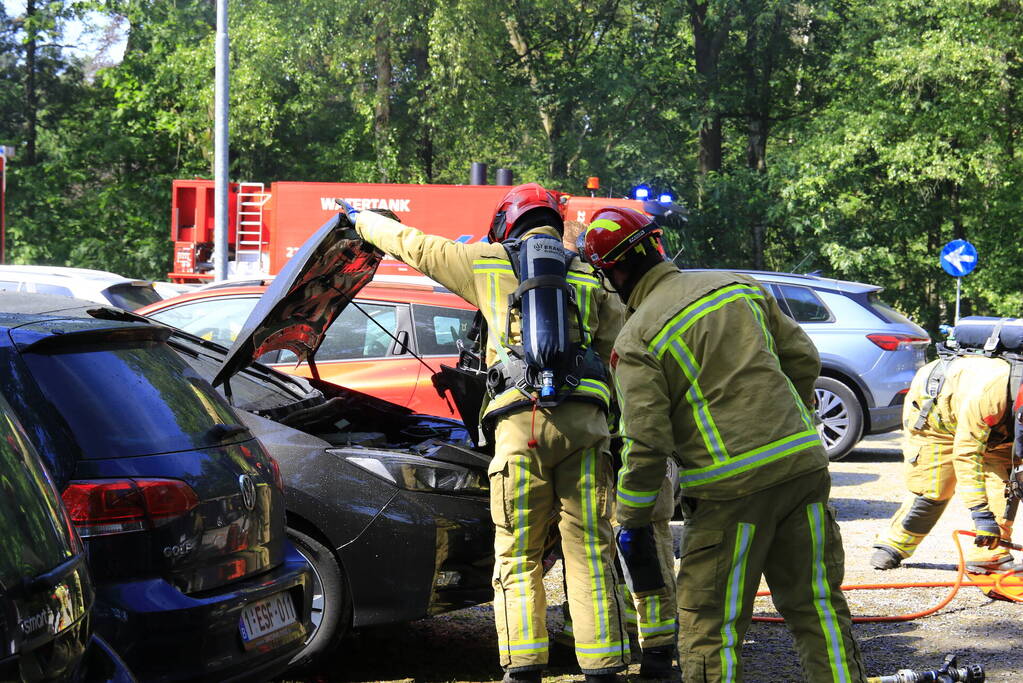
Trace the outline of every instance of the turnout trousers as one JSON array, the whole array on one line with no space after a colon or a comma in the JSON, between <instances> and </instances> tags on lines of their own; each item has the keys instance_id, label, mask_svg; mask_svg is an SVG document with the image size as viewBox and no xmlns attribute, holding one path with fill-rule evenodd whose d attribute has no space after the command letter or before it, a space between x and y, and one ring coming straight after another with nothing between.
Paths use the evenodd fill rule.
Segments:
<instances>
[{"instance_id":1,"label":"turnout trousers","mask_svg":"<svg viewBox=\"0 0 1023 683\"><path fill-rule=\"evenodd\" d=\"M657 553L665 586L661 590L641 597L634 597L628 586L627 570L619 560L619 567L627 581L620 584L627 632L636 637L642 649L646 650L663 646L674 646L677 635L675 568L675 557L673 541L670 529L670 522L675 506L675 492L677 488L677 467L672 463L658 496L652 515L652 525ZM564 614L565 624L563 635L569 638L575 638L570 609Z\"/></svg>"},{"instance_id":2,"label":"turnout trousers","mask_svg":"<svg viewBox=\"0 0 1023 683\"><path fill-rule=\"evenodd\" d=\"M644 650L675 644L677 633L675 570L675 557L670 525L675 506L675 492L677 488L677 467L672 462L657 497L651 519L658 559L665 585L661 590L639 597L632 596L626 583L623 588L627 621L637 629L640 646Z\"/></svg>"},{"instance_id":3,"label":"turnout trousers","mask_svg":"<svg viewBox=\"0 0 1023 683\"><path fill-rule=\"evenodd\" d=\"M910 557L938 521L955 492L957 481L954 469L952 444L930 443L923 445L908 444L903 452L906 458L905 471L906 486L910 493L892 519L888 527L877 536L875 543L895 550L904 558ZM982 464L987 501L1006 541L1011 540L1012 522L1005 519L1006 509L1005 486L1011 469L1011 450L999 447L985 452ZM1005 548L990 549L976 546L971 543L967 547L965 555L967 561L981 563L996 562L1012 556ZM972 528L972 522L964 520L966 528Z\"/></svg>"},{"instance_id":4,"label":"turnout trousers","mask_svg":"<svg viewBox=\"0 0 1023 683\"><path fill-rule=\"evenodd\" d=\"M564 556L568 604L572 615L576 657L583 672L593 674L618 672L629 664L629 648L617 578L613 565L613 538L610 520L613 486L606 416L600 408L588 403L568 401L551 410L523 411L498 418L495 431L495 455L489 469L492 515L495 525L494 609L502 667L511 672L543 669L548 660L549 645L546 624L546 600L542 577L542 556L552 518L560 513L559 528ZM527 446L534 434L537 442L535 449Z\"/></svg>"},{"instance_id":5,"label":"turnout trousers","mask_svg":"<svg viewBox=\"0 0 1023 683\"><path fill-rule=\"evenodd\" d=\"M840 586L844 576L844 554L838 525L827 502L831 483L827 469L817 470L744 497L725 501L683 498L686 521L678 579L679 655L684 682L743 681L741 646L752 617L754 599L762 576L766 578L774 603L794 637L806 680L812 683L865 683L866 678L859 650L852 634L850 613Z\"/></svg>"}]
</instances>

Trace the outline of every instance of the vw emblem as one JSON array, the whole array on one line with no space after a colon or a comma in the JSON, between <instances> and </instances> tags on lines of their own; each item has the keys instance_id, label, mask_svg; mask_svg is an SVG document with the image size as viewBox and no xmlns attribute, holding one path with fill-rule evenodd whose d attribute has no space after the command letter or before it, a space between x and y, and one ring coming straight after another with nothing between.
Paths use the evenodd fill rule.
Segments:
<instances>
[{"instance_id":1,"label":"vw emblem","mask_svg":"<svg viewBox=\"0 0 1023 683\"><path fill-rule=\"evenodd\" d=\"M256 503L256 487L252 477L247 474L241 474L238 479L244 505L247 510L253 510Z\"/></svg>"}]
</instances>

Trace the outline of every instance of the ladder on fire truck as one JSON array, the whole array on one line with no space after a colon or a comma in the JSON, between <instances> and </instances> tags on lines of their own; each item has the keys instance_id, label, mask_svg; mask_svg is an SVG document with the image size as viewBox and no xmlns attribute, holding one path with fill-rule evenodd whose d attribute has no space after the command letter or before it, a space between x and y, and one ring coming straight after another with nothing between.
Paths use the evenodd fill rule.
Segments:
<instances>
[{"instance_id":1,"label":"ladder on fire truck","mask_svg":"<svg viewBox=\"0 0 1023 683\"><path fill-rule=\"evenodd\" d=\"M264 264L263 253L263 207L272 195L265 191L264 183L242 182L238 186L235 255L235 271L239 274L251 274L268 272L268 262Z\"/></svg>"}]
</instances>

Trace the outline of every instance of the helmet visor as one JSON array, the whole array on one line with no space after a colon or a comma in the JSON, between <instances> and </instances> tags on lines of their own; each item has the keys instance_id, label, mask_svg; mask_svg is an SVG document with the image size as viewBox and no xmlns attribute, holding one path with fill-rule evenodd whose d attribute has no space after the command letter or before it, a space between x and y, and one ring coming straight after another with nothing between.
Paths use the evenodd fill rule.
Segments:
<instances>
[{"instance_id":1,"label":"helmet visor","mask_svg":"<svg viewBox=\"0 0 1023 683\"><path fill-rule=\"evenodd\" d=\"M499 211L495 213L488 235L491 242L499 242L503 240L506 232L506 211Z\"/></svg>"}]
</instances>

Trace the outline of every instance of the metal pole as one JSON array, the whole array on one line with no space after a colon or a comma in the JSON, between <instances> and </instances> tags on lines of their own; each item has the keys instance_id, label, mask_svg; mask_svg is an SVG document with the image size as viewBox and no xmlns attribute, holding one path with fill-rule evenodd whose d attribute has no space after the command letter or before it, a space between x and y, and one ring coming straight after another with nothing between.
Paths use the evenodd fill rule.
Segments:
<instances>
[{"instance_id":1,"label":"metal pole","mask_svg":"<svg viewBox=\"0 0 1023 683\"><path fill-rule=\"evenodd\" d=\"M214 259L215 263L214 280L219 281L227 279L228 269L228 144L229 66L228 62L229 48L227 0L217 0L217 28L215 48L215 153L214 168L215 184L214 207L215 228L214 235Z\"/></svg>"},{"instance_id":2,"label":"metal pole","mask_svg":"<svg viewBox=\"0 0 1023 683\"><path fill-rule=\"evenodd\" d=\"M960 315L960 309L961 287L961 277L956 277L957 288L956 296L956 300L955 317L954 324L958 326Z\"/></svg>"},{"instance_id":3,"label":"metal pole","mask_svg":"<svg viewBox=\"0 0 1023 683\"><path fill-rule=\"evenodd\" d=\"M0 150L0 264L5 264L5 244L6 240L5 217L6 170L7 159L5 150Z\"/></svg>"}]
</instances>

